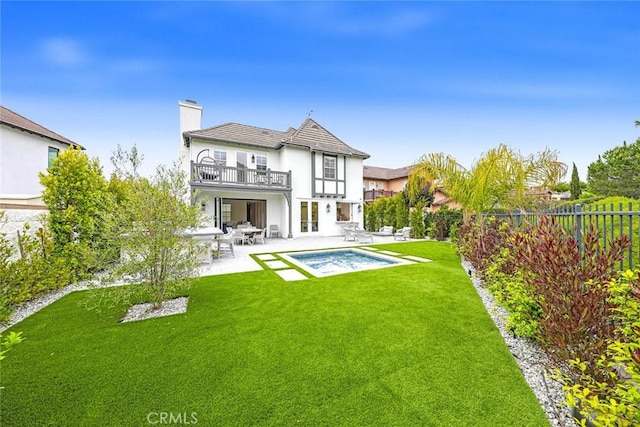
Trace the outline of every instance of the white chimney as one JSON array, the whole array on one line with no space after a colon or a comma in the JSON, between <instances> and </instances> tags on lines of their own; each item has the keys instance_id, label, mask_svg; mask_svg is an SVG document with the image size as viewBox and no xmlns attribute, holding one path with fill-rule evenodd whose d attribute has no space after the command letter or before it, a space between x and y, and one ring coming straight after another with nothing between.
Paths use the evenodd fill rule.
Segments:
<instances>
[{"instance_id":1,"label":"white chimney","mask_svg":"<svg viewBox=\"0 0 640 427\"><path fill-rule=\"evenodd\" d=\"M179 101L180 117L180 128L179 145L178 158L181 165L181 169L189 176L191 176L190 166L190 162L195 159L192 155L192 149L190 145L186 147L183 133L187 131L201 130L202 108L195 101L189 100L184 101Z\"/></svg>"},{"instance_id":2,"label":"white chimney","mask_svg":"<svg viewBox=\"0 0 640 427\"><path fill-rule=\"evenodd\" d=\"M189 100L185 101L179 101L180 113L180 128L181 140L183 132L193 130L201 130L202 107L198 105L195 101Z\"/></svg>"}]
</instances>

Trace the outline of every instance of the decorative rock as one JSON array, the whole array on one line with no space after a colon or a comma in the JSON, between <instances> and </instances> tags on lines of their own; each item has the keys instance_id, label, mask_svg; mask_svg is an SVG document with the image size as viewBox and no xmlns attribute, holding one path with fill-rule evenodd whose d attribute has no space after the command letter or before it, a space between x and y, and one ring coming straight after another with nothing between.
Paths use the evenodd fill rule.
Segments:
<instances>
[{"instance_id":1,"label":"decorative rock","mask_svg":"<svg viewBox=\"0 0 640 427\"><path fill-rule=\"evenodd\" d=\"M575 425L570 409L564 405L565 398L561 383L551 377L546 367L550 365L547 357L536 343L530 340L515 336L508 332L505 325L508 311L496 303L493 296L483 285L482 280L475 275L475 270L469 261L462 259L462 266L469 273L473 284L489 314L498 328L504 340L530 387L538 399L552 426L559 427Z\"/></svg>"}]
</instances>

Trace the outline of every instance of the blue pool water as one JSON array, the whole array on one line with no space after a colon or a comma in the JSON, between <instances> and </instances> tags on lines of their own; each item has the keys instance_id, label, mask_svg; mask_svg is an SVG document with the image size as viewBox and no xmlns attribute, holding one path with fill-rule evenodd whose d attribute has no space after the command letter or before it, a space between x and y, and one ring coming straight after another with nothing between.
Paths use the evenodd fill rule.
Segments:
<instances>
[{"instance_id":1,"label":"blue pool water","mask_svg":"<svg viewBox=\"0 0 640 427\"><path fill-rule=\"evenodd\" d=\"M281 254L285 259L304 269L317 277L321 277L358 271L382 268L413 263L407 260L351 248L352 249L339 249Z\"/></svg>"}]
</instances>

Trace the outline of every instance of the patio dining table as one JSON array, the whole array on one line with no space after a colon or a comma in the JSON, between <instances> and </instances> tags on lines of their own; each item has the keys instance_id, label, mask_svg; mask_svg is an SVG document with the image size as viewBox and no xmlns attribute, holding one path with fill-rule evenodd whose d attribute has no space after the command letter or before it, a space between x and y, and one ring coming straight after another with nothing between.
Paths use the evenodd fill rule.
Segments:
<instances>
[{"instance_id":1,"label":"patio dining table","mask_svg":"<svg viewBox=\"0 0 640 427\"><path fill-rule=\"evenodd\" d=\"M245 240L246 240L248 244L252 245L255 242L254 237L256 234L262 233L262 228L249 227L247 228L241 228L237 229L238 232L243 234L242 243L243 245Z\"/></svg>"}]
</instances>

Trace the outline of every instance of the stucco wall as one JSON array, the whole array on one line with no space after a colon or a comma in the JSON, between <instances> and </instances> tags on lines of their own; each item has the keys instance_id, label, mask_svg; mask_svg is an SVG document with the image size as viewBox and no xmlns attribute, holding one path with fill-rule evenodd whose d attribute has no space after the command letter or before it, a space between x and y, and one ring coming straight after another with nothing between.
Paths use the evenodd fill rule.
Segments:
<instances>
[{"instance_id":1,"label":"stucco wall","mask_svg":"<svg viewBox=\"0 0 640 427\"><path fill-rule=\"evenodd\" d=\"M48 147L55 147L61 151L68 148L66 145L0 124L0 194L12 194L31 195L40 194L42 190L38 176L38 172L45 172L48 165Z\"/></svg>"}]
</instances>

